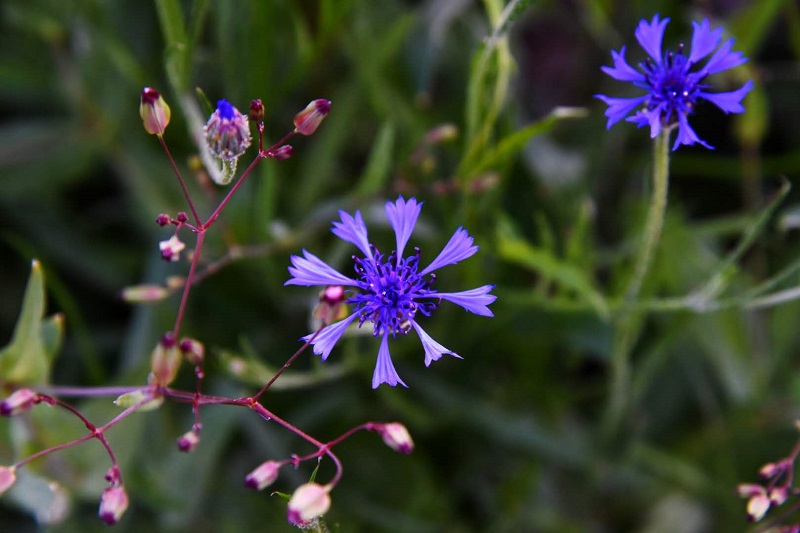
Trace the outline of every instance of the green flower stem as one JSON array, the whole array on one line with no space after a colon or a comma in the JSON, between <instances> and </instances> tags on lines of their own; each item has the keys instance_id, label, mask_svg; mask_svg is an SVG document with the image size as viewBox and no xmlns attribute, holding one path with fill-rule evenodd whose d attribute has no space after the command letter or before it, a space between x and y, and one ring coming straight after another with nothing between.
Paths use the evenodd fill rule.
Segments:
<instances>
[{"instance_id":1,"label":"green flower stem","mask_svg":"<svg viewBox=\"0 0 800 533\"><path fill-rule=\"evenodd\" d=\"M662 128L654 143L654 153L652 195L644 233L644 241L637 257L633 275L625 292L624 301L617 318L611 355L611 387L604 427L607 436L614 436L627 413L631 378L630 353L642 323L642 313L634 310L631 305L637 301L643 283L651 267L662 232L667 203L668 187L669 149L669 140L671 128Z\"/></svg>"}]
</instances>

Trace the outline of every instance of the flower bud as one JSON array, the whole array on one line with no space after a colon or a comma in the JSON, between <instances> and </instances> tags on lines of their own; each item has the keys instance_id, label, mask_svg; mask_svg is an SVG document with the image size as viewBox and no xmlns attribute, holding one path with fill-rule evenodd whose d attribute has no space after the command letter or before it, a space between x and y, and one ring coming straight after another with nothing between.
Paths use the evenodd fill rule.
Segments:
<instances>
[{"instance_id":1,"label":"flower bud","mask_svg":"<svg viewBox=\"0 0 800 533\"><path fill-rule=\"evenodd\" d=\"M787 500L788 496L788 492L787 487L777 487L770 490L768 495L770 501L772 505L779 506L783 504Z\"/></svg>"},{"instance_id":2,"label":"flower bud","mask_svg":"<svg viewBox=\"0 0 800 533\"><path fill-rule=\"evenodd\" d=\"M145 87L141 93L140 106L140 114L146 131L151 134L162 135L170 121L171 112L169 107L159 93L150 87Z\"/></svg>"},{"instance_id":3,"label":"flower bud","mask_svg":"<svg viewBox=\"0 0 800 533\"><path fill-rule=\"evenodd\" d=\"M272 152L272 158L278 160L285 160L290 158L293 154L293 147L290 145L284 145Z\"/></svg>"},{"instance_id":4,"label":"flower bud","mask_svg":"<svg viewBox=\"0 0 800 533\"><path fill-rule=\"evenodd\" d=\"M260 99L255 99L251 101L249 112L249 119L254 122L258 123L263 121L265 115L263 103Z\"/></svg>"},{"instance_id":5,"label":"flower bud","mask_svg":"<svg viewBox=\"0 0 800 533\"><path fill-rule=\"evenodd\" d=\"M766 494L766 491L763 486L755 484L739 484L737 487L737 494L742 498L749 498L753 496L761 494L762 495Z\"/></svg>"},{"instance_id":6,"label":"flower bud","mask_svg":"<svg viewBox=\"0 0 800 533\"><path fill-rule=\"evenodd\" d=\"M122 486L113 486L105 489L101 499L99 510L99 518L108 525L113 525L117 523L127 509L129 502L127 494Z\"/></svg>"},{"instance_id":7,"label":"flower bud","mask_svg":"<svg viewBox=\"0 0 800 533\"><path fill-rule=\"evenodd\" d=\"M328 286L320 292L319 303L314 307L313 316L326 324L331 324L342 318L346 311L345 305L346 300L344 287L335 285L333 286Z\"/></svg>"},{"instance_id":8,"label":"flower bud","mask_svg":"<svg viewBox=\"0 0 800 533\"><path fill-rule=\"evenodd\" d=\"M387 423L377 430L380 434L385 444L398 453L409 454L413 451L414 445L413 441L406 427L402 424L396 422L392 423Z\"/></svg>"},{"instance_id":9,"label":"flower bud","mask_svg":"<svg viewBox=\"0 0 800 533\"><path fill-rule=\"evenodd\" d=\"M178 449L182 452L188 453L193 451L198 446L200 441L200 437L198 433L194 431L188 431L181 436L177 439L177 443Z\"/></svg>"},{"instance_id":10,"label":"flower bud","mask_svg":"<svg viewBox=\"0 0 800 533\"><path fill-rule=\"evenodd\" d=\"M163 286L152 284L143 284L124 288L121 294L122 300L129 303L153 303L161 301L171 293Z\"/></svg>"},{"instance_id":11,"label":"flower bud","mask_svg":"<svg viewBox=\"0 0 800 533\"><path fill-rule=\"evenodd\" d=\"M147 396L142 390L135 390L121 395L116 398L113 403L117 406L124 409L140 403L138 410L141 411L148 411L157 409L164 403L164 396L158 396L152 397L148 394Z\"/></svg>"},{"instance_id":12,"label":"flower bud","mask_svg":"<svg viewBox=\"0 0 800 533\"><path fill-rule=\"evenodd\" d=\"M287 518L290 524L295 525L301 525L313 519L326 513L330 507L331 501L328 488L312 482L299 486L293 494L288 504Z\"/></svg>"},{"instance_id":13,"label":"flower bud","mask_svg":"<svg viewBox=\"0 0 800 533\"><path fill-rule=\"evenodd\" d=\"M169 385L175 378L179 369L182 357L179 348L175 345L174 340L172 343L166 342L162 339L158 344L152 353L151 360L151 372L154 385L164 386Z\"/></svg>"},{"instance_id":14,"label":"flower bud","mask_svg":"<svg viewBox=\"0 0 800 533\"><path fill-rule=\"evenodd\" d=\"M177 262L180 258L180 252L185 249L185 244L174 234L170 239L159 242L159 248L163 259L166 261Z\"/></svg>"},{"instance_id":15,"label":"flower bud","mask_svg":"<svg viewBox=\"0 0 800 533\"><path fill-rule=\"evenodd\" d=\"M23 388L16 391L0 403L0 415L5 416L13 416L30 410L34 405L40 401L38 395L30 389Z\"/></svg>"},{"instance_id":16,"label":"flower bud","mask_svg":"<svg viewBox=\"0 0 800 533\"><path fill-rule=\"evenodd\" d=\"M273 483L277 479L279 469L282 465L278 462L270 460L260 465L246 476L245 481L245 485L249 488L256 490L262 490Z\"/></svg>"},{"instance_id":17,"label":"flower bud","mask_svg":"<svg viewBox=\"0 0 800 533\"><path fill-rule=\"evenodd\" d=\"M207 143L212 154L223 160L237 160L251 144L251 136L247 118L225 99L218 100L217 107L204 128Z\"/></svg>"},{"instance_id":18,"label":"flower bud","mask_svg":"<svg viewBox=\"0 0 800 533\"><path fill-rule=\"evenodd\" d=\"M761 520L769 509L771 502L769 497L764 494L759 494L752 497L748 500L747 509L748 520L753 521L757 521Z\"/></svg>"},{"instance_id":19,"label":"flower bud","mask_svg":"<svg viewBox=\"0 0 800 533\"><path fill-rule=\"evenodd\" d=\"M11 467L5 466L0 466L0 496L12 487L16 481L16 468L12 466Z\"/></svg>"},{"instance_id":20,"label":"flower bud","mask_svg":"<svg viewBox=\"0 0 800 533\"><path fill-rule=\"evenodd\" d=\"M200 342L191 338L185 338L180 341L179 348L189 363L196 366L202 364L204 360L204 353L205 355L204 345Z\"/></svg>"},{"instance_id":21,"label":"flower bud","mask_svg":"<svg viewBox=\"0 0 800 533\"><path fill-rule=\"evenodd\" d=\"M330 111L330 101L323 99L316 99L309 103L306 108L294 117L295 132L308 136L313 134Z\"/></svg>"},{"instance_id":22,"label":"flower bud","mask_svg":"<svg viewBox=\"0 0 800 533\"><path fill-rule=\"evenodd\" d=\"M170 217L166 214L163 213L158 215L156 219L156 222L159 226L163 227L170 223Z\"/></svg>"}]
</instances>

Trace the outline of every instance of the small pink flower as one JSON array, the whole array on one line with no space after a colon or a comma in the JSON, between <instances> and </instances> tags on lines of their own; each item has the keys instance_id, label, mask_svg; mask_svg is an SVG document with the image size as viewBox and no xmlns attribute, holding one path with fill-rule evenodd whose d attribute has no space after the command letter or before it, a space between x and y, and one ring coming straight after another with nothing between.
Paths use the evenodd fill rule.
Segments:
<instances>
[{"instance_id":1,"label":"small pink flower","mask_svg":"<svg viewBox=\"0 0 800 533\"><path fill-rule=\"evenodd\" d=\"M146 131L151 134L162 135L170 121L171 112L169 107L160 94L155 90L149 87L145 87L141 93L140 106L140 114Z\"/></svg>"},{"instance_id":2,"label":"small pink flower","mask_svg":"<svg viewBox=\"0 0 800 533\"><path fill-rule=\"evenodd\" d=\"M290 500L288 505L287 518L290 524L295 525L302 525L324 514L329 510L331 501L328 488L312 482L300 486L295 491Z\"/></svg>"},{"instance_id":3,"label":"small pink flower","mask_svg":"<svg viewBox=\"0 0 800 533\"><path fill-rule=\"evenodd\" d=\"M246 476L245 481L246 486L255 490L262 490L272 484L277 479L279 470L281 463L275 461L269 460L260 465Z\"/></svg>"},{"instance_id":4,"label":"small pink flower","mask_svg":"<svg viewBox=\"0 0 800 533\"><path fill-rule=\"evenodd\" d=\"M295 131L300 134L308 136L313 134L330 111L330 101L325 99L316 99L309 103L305 109L296 115L294 119Z\"/></svg>"},{"instance_id":5,"label":"small pink flower","mask_svg":"<svg viewBox=\"0 0 800 533\"><path fill-rule=\"evenodd\" d=\"M203 343L192 338L187 337L181 340L179 344L179 348L190 364L197 366L202 364L204 360L205 350Z\"/></svg>"},{"instance_id":6,"label":"small pink flower","mask_svg":"<svg viewBox=\"0 0 800 533\"><path fill-rule=\"evenodd\" d=\"M5 416L13 416L30 410L39 400L38 395L30 389L24 388L16 391L0 403L0 415Z\"/></svg>"},{"instance_id":7,"label":"small pink flower","mask_svg":"<svg viewBox=\"0 0 800 533\"><path fill-rule=\"evenodd\" d=\"M127 509L129 504L128 496L122 486L114 486L105 489L101 499L99 510L99 518L108 525L113 525L117 523Z\"/></svg>"},{"instance_id":8,"label":"small pink flower","mask_svg":"<svg viewBox=\"0 0 800 533\"><path fill-rule=\"evenodd\" d=\"M178 449L182 452L188 453L194 451L199 444L200 441L200 437L198 433L194 431L188 431L181 436L177 439L177 443Z\"/></svg>"},{"instance_id":9,"label":"small pink flower","mask_svg":"<svg viewBox=\"0 0 800 533\"><path fill-rule=\"evenodd\" d=\"M180 252L185 249L185 244L174 234L170 239L159 242L159 248L163 259L167 261L175 262L180 259Z\"/></svg>"}]
</instances>

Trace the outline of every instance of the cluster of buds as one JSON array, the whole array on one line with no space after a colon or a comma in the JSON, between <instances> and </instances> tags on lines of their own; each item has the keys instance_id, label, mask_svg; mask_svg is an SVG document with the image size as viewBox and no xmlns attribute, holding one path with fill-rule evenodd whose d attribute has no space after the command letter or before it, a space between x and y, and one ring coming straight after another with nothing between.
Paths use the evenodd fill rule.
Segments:
<instances>
[{"instance_id":1,"label":"cluster of buds","mask_svg":"<svg viewBox=\"0 0 800 533\"><path fill-rule=\"evenodd\" d=\"M791 495L797 494L792 488L795 455L789 457L773 463L768 463L761 468L759 472L760 477L765 480L765 484L740 484L737 488L737 492L740 497L747 499L747 516L750 521L760 521L767 513L772 506L777 507L783 505Z\"/></svg>"}]
</instances>

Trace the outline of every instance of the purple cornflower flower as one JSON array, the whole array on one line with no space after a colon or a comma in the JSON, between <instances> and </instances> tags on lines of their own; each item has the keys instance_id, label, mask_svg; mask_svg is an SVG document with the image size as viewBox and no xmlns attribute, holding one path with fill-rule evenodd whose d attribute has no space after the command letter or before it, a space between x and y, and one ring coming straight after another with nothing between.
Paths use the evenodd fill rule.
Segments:
<instances>
[{"instance_id":1,"label":"purple cornflower flower","mask_svg":"<svg viewBox=\"0 0 800 533\"><path fill-rule=\"evenodd\" d=\"M655 138L663 129L678 126L678 135L673 147L674 151L680 144L691 145L697 142L708 148L714 149L698 137L688 122L688 116L693 113L695 104L700 100L710 101L726 113L741 113L745 110L740 102L753 87L752 79L736 91L717 93L706 92L710 85L704 83L708 76L740 65L747 61L740 52L731 52L734 40L730 39L720 46L722 28L711 30L709 22L706 18L701 23L693 22L694 29L690 53L686 57L682 43L675 51L662 52L662 39L669 17L659 21L659 15L655 15L651 22L641 20L634 34L642 47L650 56L636 70L626 62L624 45L618 52L612 52L614 67L601 67L605 73L617 80L629 82L648 91L646 95L634 98L615 98L602 95L595 95L609 106L605 113L608 118L607 128L624 118L640 127L650 126L651 138ZM690 72L694 66L716 49L717 50L704 66L695 72ZM639 106L643 106L632 116L627 116Z\"/></svg>"},{"instance_id":2,"label":"purple cornflower flower","mask_svg":"<svg viewBox=\"0 0 800 533\"><path fill-rule=\"evenodd\" d=\"M339 211L341 221L333 223L332 232L340 238L357 246L365 257L353 256L356 280L343 275L314 255L303 249L303 257L292 256L289 271L292 277L285 285L324 286L334 285L352 287L347 303L353 307L353 313L344 319L324 327L316 336L309 334L302 339L312 341L314 353L320 355L324 361L350 324L358 318L360 327L369 320L373 325L373 336L382 338L371 385L376 388L382 383L407 385L400 379L393 365L388 348L388 336L396 337L398 333L407 334L412 328L416 331L425 350L425 366L447 354L460 358L457 354L432 339L416 320L419 315L429 316L442 300L448 300L475 314L492 317L493 313L486 307L497 299L489 293L495 286L487 285L467 291L444 293L431 287L437 276L432 271L471 257L479 250L466 230L459 227L439 254L428 266L419 270L420 252L417 247L413 255L403 258L403 252L417 221L422 205L412 198L407 201L401 196L395 202L386 202L386 215L396 235L396 250L387 256L379 252L378 248L369 243L366 227L360 212L356 210L355 217L343 211Z\"/></svg>"}]
</instances>

